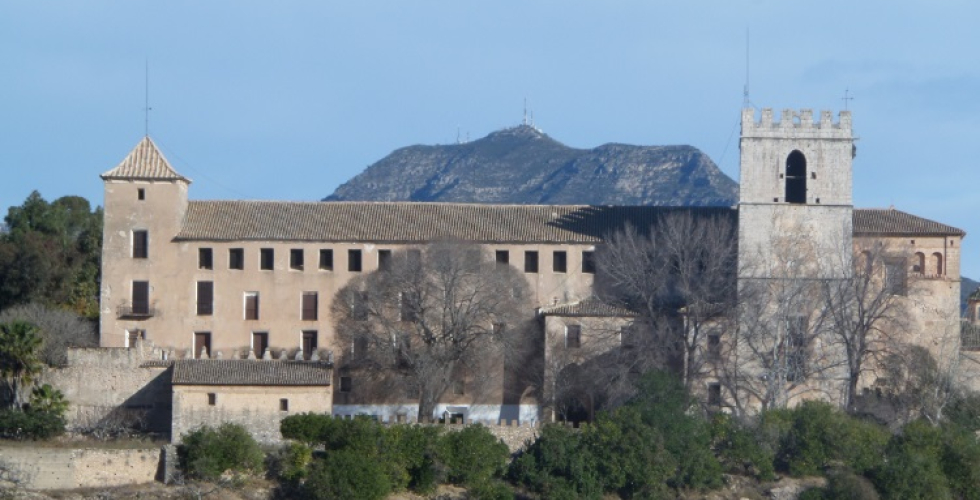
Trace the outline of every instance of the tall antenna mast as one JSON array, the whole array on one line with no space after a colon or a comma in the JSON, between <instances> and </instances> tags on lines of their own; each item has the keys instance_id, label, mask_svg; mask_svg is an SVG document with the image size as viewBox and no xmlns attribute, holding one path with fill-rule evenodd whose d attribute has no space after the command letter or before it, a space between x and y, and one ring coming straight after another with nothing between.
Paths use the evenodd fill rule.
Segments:
<instances>
[{"instance_id":1,"label":"tall antenna mast","mask_svg":"<svg viewBox=\"0 0 980 500\"><path fill-rule=\"evenodd\" d=\"M523 125L527 125L528 123L528 116L527 103L527 99L525 96L524 101L524 106L523 121Z\"/></svg>"},{"instance_id":2,"label":"tall antenna mast","mask_svg":"<svg viewBox=\"0 0 980 500\"><path fill-rule=\"evenodd\" d=\"M148 58L145 63L145 105L144 109L145 117L145 136L149 137L148 136L148 132L149 112L153 109L149 107L149 100L148 93L149 95L148 74Z\"/></svg>"},{"instance_id":3,"label":"tall antenna mast","mask_svg":"<svg viewBox=\"0 0 980 500\"><path fill-rule=\"evenodd\" d=\"M751 103L749 95L749 86L750 64L750 47L749 43L750 39L749 34L749 29L747 26L746 31L746 36L745 45L746 49L745 60L745 82L743 90L743 108L751 107Z\"/></svg>"}]
</instances>

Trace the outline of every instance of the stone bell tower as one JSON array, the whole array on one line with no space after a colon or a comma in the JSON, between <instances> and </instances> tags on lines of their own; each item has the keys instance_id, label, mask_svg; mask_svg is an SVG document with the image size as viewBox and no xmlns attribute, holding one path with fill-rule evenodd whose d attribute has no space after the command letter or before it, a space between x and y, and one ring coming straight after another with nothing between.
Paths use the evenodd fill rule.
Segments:
<instances>
[{"instance_id":1,"label":"stone bell tower","mask_svg":"<svg viewBox=\"0 0 980 500\"><path fill-rule=\"evenodd\" d=\"M772 109L763 109L757 122L754 109L744 109L742 113L740 148L739 255L739 279L806 278L840 278L850 271L852 250L852 161L855 151L850 112L842 110L836 123L830 111L822 111L818 121L814 121L812 110L784 110L779 120L774 120Z\"/></svg>"}]
</instances>

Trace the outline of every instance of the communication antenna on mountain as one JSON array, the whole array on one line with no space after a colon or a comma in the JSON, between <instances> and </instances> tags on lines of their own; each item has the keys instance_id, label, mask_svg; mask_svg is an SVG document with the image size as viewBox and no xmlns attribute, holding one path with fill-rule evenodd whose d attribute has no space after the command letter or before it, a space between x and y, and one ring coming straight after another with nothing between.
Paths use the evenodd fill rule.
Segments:
<instances>
[{"instance_id":1,"label":"communication antenna on mountain","mask_svg":"<svg viewBox=\"0 0 980 500\"><path fill-rule=\"evenodd\" d=\"M149 137L148 136L149 113L152 109L149 105L149 87L148 82L149 78L148 73L148 59L146 59L145 64L145 105L144 109L145 119L145 136Z\"/></svg>"},{"instance_id":2,"label":"communication antenna on mountain","mask_svg":"<svg viewBox=\"0 0 980 500\"><path fill-rule=\"evenodd\" d=\"M525 96L524 101L524 106L523 121L523 125L528 125L528 112L527 103L527 99Z\"/></svg>"},{"instance_id":3,"label":"communication antenna on mountain","mask_svg":"<svg viewBox=\"0 0 980 500\"><path fill-rule=\"evenodd\" d=\"M461 144L460 139L460 128L458 124L457 128L456 143L457 144Z\"/></svg>"}]
</instances>

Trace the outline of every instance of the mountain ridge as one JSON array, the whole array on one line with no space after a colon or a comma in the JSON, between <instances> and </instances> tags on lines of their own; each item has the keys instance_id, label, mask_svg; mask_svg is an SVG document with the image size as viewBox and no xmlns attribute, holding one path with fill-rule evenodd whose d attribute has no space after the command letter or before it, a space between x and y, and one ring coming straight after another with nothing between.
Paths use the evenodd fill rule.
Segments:
<instances>
[{"instance_id":1,"label":"mountain ridge","mask_svg":"<svg viewBox=\"0 0 980 500\"><path fill-rule=\"evenodd\" d=\"M323 201L437 201L482 203L695 206L731 206L737 201L737 184L723 173L707 156L696 148L685 145L659 146L639 146L617 143L608 143L589 149L569 147L527 124L496 131L474 141L449 145L414 145L397 149L339 187Z\"/></svg>"}]
</instances>

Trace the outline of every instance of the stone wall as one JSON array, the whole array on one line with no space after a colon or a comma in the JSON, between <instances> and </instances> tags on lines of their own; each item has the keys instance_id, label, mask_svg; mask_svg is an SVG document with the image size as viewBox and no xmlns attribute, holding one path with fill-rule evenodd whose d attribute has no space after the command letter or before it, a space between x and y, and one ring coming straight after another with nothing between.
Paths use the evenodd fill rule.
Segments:
<instances>
[{"instance_id":1,"label":"stone wall","mask_svg":"<svg viewBox=\"0 0 980 500\"><path fill-rule=\"evenodd\" d=\"M179 442L182 435L203 425L217 426L223 423L234 423L242 425L261 443L272 444L283 442L279 429L281 420L287 416L306 412L329 413L331 408L331 386L303 387L277 386L190 386L174 385L173 398L172 442ZM287 400L287 411L280 410L281 400ZM214 395L213 405L209 403L209 394Z\"/></svg>"},{"instance_id":2,"label":"stone wall","mask_svg":"<svg viewBox=\"0 0 980 500\"><path fill-rule=\"evenodd\" d=\"M41 490L109 487L152 482L157 478L161 460L161 449L112 450L108 449L64 449L28 447L0 447L0 486L11 484L24 488Z\"/></svg>"},{"instance_id":3,"label":"stone wall","mask_svg":"<svg viewBox=\"0 0 980 500\"><path fill-rule=\"evenodd\" d=\"M50 384L62 392L71 405L67 417L69 430L78 431L100 427L104 428L133 425L148 431L163 433L169 432L171 412L171 392L169 371L165 364L159 363L155 366L147 366L147 361L160 359L160 352L143 343L133 348L91 348L69 349L67 367L46 370L40 383Z\"/></svg>"}]
</instances>

